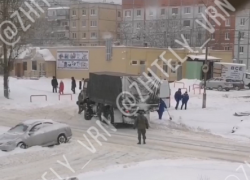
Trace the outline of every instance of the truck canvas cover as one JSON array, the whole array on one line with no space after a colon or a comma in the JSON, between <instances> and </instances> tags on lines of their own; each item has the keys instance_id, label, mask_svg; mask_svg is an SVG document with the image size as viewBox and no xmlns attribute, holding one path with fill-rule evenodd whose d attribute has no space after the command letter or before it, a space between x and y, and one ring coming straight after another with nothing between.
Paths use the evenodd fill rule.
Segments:
<instances>
[{"instance_id":1,"label":"truck canvas cover","mask_svg":"<svg viewBox=\"0 0 250 180\"><path fill-rule=\"evenodd\" d=\"M145 83L149 80L143 76L139 76L128 74L112 72L100 72L96 73L90 73L88 86L87 87L87 93L90 99L98 103L104 103L112 105L116 107L117 106L116 102L118 97L124 92L129 92L135 97L137 105L142 103L147 104L153 104L158 105L159 99L159 92L160 82L153 80L153 83L147 83L148 89L141 83L140 78ZM123 100L119 98L120 103ZM145 103L141 101L146 100ZM122 97L126 98L126 95Z\"/></svg>"}]
</instances>

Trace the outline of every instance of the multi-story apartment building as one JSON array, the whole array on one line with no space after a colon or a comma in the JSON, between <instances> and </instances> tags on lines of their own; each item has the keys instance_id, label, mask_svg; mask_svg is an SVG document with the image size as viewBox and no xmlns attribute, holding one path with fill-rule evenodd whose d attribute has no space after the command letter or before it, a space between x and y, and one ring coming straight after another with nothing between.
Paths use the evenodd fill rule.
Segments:
<instances>
[{"instance_id":1,"label":"multi-story apartment building","mask_svg":"<svg viewBox=\"0 0 250 180\"><path fill-rule=\"evenodd\" d=\"M235 40L234 51L234 58L236 62L246 64L248 69L250 68L250 25L250 3L242 9L236 13L236 23L235 21L236 26L235 37L234 42Z\"/></svg>"},{"instance_id":2,"label":"multi-story apartment building","mask_svg":"<svg viewBox=\"0 0 250 180\"><path fill-rule=\"evenodd\" d=\"M112 37L113 41L120 40L119 33L119 27L122 20L122 10L121 5L110 3L97 3L81 2L76 3L72 3L70 7L70 39L73 39L74 45L87 46L96 46L105 44L105 39Z\"/></svg>"},{"instance_id":3,"label":"multi-story apartment building","mask_svg":"<svg viewBox=\"0 0 250 180\"><path fill-rule=\"evenodd\" d=\"M212 0L157 0L153 1L145 0L122 0L123 12L123 26L122 31L123 39L125 44L142 45L144 42L151 46L160 46L167 47L165 46L178 47L178 45L175 41L176 39L181 40L181 33L186 38L190 46L195 47L200 47L211 35L212 39L208 45L214 49L225 50L231 50L233 49L235 22L233 15L228 18L225 23L221 18L216 18L220 21L220 25L218 25L210 19L211 25L212 23L215 29L215 33L211 34L196 22L199 21L205 24L206 22L202 15L202 14L206 15L205 10L210 6L214 6Z\"/></svg>"}]
</instances>

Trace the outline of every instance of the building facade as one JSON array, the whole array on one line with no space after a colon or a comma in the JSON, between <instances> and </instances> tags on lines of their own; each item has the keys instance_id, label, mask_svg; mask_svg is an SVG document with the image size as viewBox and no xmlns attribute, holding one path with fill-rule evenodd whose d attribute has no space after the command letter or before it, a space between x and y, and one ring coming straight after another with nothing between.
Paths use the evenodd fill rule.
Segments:
<instances>
[{"instance_id":1,"label":"building facade","mask_svg":"<svg viewBox=\"0 0 250 180\"><path fill-rule=\"evenodd\" d=\"M183 35L191 47L199 47L203 45L209 37L213 37L209 44L211 48L219 50L233 50L235 25L235 17L233 13L225 20L218 18L220 25L216 24L213 20L209 19L210 23L214 26L215 33L211 34L196 21L199 21L204 24L207 23L202 15L206 16L205 10L209 7L215 7L219 13L220 12L219 8L215 6L211 0L158 0L154 1L142 0L122 0L123 12L123 40L124 44L133 45L141 45L146 43L150 46L169 47L176 47L181 46L174 40L182 40L181 35Z\"/></svg>"},{"instance_id":2,"label":"building facade","mask_svg":"<svg viewBox=\"0 0 250 180\"><path fill-rule=\"evenodd\" d=\"M109 3L90 3L80 2L78 3L72 3L70 7L70 39L73 39L74 45L81 46L96 46L105 45L105 38L112 38L114 42L120 40L119 33L119 27L122 20L122 13L121 5Z\"/></svg>"},{"instance_id":3,"label":"building facade","mask_svg":"<svg viewBox=\"0 0 250 180\"><path fill-rule=\"evenodd\" d=\"M236 23L235 21L236 27L234 43L235 44L234 51L234 57L235 61L239 63L246 64L248 69L250 68L250 54L249 56L250 50L250 6L249 8L250 2L249 5L237 12L236 17Z\"/></svg>"},{"instance_id":4,"label":"building facade","mask_svg":"<svg viewBox=\"0 0 250 180\"><path fill-rule=\"evenodd\" d=\"M63 46L61 47L48 47L41 49L33 48L33 50L23 53L15 62L11 74L14 76L23 76L27 77L31 76L34 77L43 74L47 77L55 76L59 79L67 79L74 77L79 80L83 78L88 78L90 72L101 72L105 71L114 72L119 72L137 75L141 75L143 72L148 73L148 72L155 73L160 79L167 79L170 81L174 81L189 77L189 74L193 72L193 68L190 72L188 67L191 63L184 62L181 67L177 70L172 69L158 57L165 52L164 57L167 60L172 59L171 63L172 67L176 67L179 63L178 58L170 51L163 48L128 47L120 47L122 46L113 47L112 54L112 58L107 60L106 56L107 54L106 46L100 46L96 47L90 46L86 47L78 46L73 46L67 47ZM209 50L209 56L213 56L221 59L222 62L232 62L231 58L232 53L228 51L223 51ZM180 58L184 59L191 55L204 55L204 53L199 53L195 54L183 49L172 49L177 53ZM164 73L167 73L167 77ZM201 67L200 72L201 74Z\"/></svg>"}]
</instances>

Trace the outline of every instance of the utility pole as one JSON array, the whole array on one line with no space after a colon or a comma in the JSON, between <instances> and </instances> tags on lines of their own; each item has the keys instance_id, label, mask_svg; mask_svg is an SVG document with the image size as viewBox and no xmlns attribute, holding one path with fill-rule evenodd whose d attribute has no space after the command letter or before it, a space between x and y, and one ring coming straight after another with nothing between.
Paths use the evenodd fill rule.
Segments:
<instances>
[{"instance_id":1,"label":"utility pole","mask_svg":"<svg viewBox=\"0 0 250 180\"><path fill-rule=\"evenodd\" d=\"M207 72L204 72L204 90L203 97L202 108L206 108L206 98L207 100L206 91L206 86L207 76ZM208 42L206 45L206 50L205 61L206 66L207 65L208 51Z\"/></svg>"},{"instance_id":2,"label":"utility pole","mask_svg":"<svg viewBox=\"0 0 250 180\"><path fill-rule=\"evenodd\" d=\"M241 31L239 31L238 34L238 48L237 61L239 64L240 60L240 46L241 34L242 36Z\"/></svg>"}]
</instances>

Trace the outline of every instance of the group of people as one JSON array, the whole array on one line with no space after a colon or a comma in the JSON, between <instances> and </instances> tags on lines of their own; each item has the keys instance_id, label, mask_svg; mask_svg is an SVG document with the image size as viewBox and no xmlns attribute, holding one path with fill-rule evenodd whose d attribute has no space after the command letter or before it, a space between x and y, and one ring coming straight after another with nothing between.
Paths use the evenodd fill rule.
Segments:
<instances>
[{"instance_id":1,"label":"group of people","mask_svg":"<svg viewBox=\"0 0 250 180\"><path fill-rule=\"evenodd\" d=\"M182 101L181 109L183 109L184 104L185 106L185 110L187 109L187 105L189 98L189 96L187 92L186 91L183 95L180 88L179 90L178 88L178 91L176 91L175 96L174 95L176 102L175 110L176 109L177 111L180 101Z\"/></svg>"},{"instance_id":2,"label":"group of people","mask_svg":"<svg viewBox=\"0 0 250 180\"><path fill-rule=\"evenodd\" d=\"M59 85L58 83L58 81L56 77L54 75L53 78L51 82L51 83L53 90L52 89L53 93L57 93L57 89L59 88L59 93L62 94L64 94L64 82L61 80ZM74 77L72 77L71 80L71 90L75 95L76 91L76 81ZM84 77L83 79L83 84L84 82ZM79 87L80 89L82 88L80 87ZM58 84L59 86L58 88ZM82 82L81 83L82 85Z\"/></svg>"}]
</instances>

